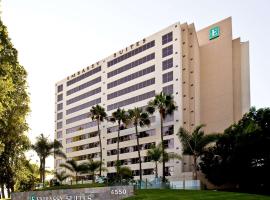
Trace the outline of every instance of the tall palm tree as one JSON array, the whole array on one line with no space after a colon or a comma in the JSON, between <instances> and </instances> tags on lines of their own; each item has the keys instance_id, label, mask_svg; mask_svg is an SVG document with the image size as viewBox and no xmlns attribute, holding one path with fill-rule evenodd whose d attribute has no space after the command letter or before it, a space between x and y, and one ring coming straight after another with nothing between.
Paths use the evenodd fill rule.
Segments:
<instances>
[{"instance_id":1,"label":"tall palm tree","mask_svg":"<svg viewBox=\"0 0 270 200\"><path fill-rule=\"evenodd\" d=\"M64 171L59 172L61 173L55 172L55 176L57 180L59 180L61 185L63 184L61 183L72 175L66 174L66 172Z\"/></svg>"},{"instance_id":2,"label":"tall palm tree","mask_svg":"<svg viewBox=\"0 0 270 200\"><path fill-rule=\"evenodd\" d=\"M160 116L160 120L161 138L162 155L164 158L165 151L164 147L163 130L163 124L166 117L166 116L171 115L172 115L175 110L176 110L176 106L174 102L173 98L171 95L167 95L162 92L161 93L156 95L155 98L148 103L148 107L145 109L151 114L153 114L156 110L159 112ZM165 182L165 161L162 161L162 181Z\"/></svg>"},{"instance_id":3,"label":"tall palm tree","mask_svg":"<svg viewBox=\"0 0 270 200\"><path fill-rule=\"evenodd\" d=\"M205 149L210 143L215 142L218 138L219 134L209 134L205 135L204 131L200 130L206 125L202 124L197 126L196 126L192 133L188 131L182 127L179 130L177 135L182 143L183 147L183 151L182 149L184 155L191 155L193 158L193 179L197 181L197 172L198 166L197 162L198 158L202 155Z\"/></svg>"},{"instance_id":4,"label":"tall palm tree","mask_svg":"<svg viewBox=\"0 0 270 200\"><path fill-rule=\"evenodd\" d=\"M151 122L149 118L149 117L148 113L143 111L142 108L134 107L136 108L128 110L128 119L126 122L127 124L131 123L134 125L135 129L136 136L137 142L137 148L139 160L139 170L140 182L140 186L141 188L142 176L142 171L141 160L140 147L139 140L140 136L138 130L138 126L142 127L147 126L149 126Z\"/></svg>"},{"instance_id":5,"label":"tall palm tree","mask_svg":"<svg viewBox=\"0 0 270 200\"><path fill-rule=\"evenodd\" d=\"M100 123L103 122L107 117L107 113L106 113L104 108L102 106L98 105L94 106L90 109L90 116L92 120L96 120L98 128L99 141L100 151L100 162L101 164L99 168L99 176L101 176L102 168L102 162L103 164L102 155L102 145L101 140Z\"/></svg>"},{"instance_id":6,"label":"tall palm tree","mask_svg":"<svg viewBox=\"0 0 270 200\"><path fill-rule=\"evenodd\" d=\"M45 166L46 158L47 158L52 155L61 157L66 158L66 155L61 151L62 145L59 141L55 140L52 142L53 141L49 141L49 139L42 134L36 138L36 142L33 146L32 144L32 149L36 152L39 157L40 161L39 174L40 172L40 180L43 184L44 187L45 179Z\"/></svg>"},{"instance_id":7,"label":"tall palm tree","mask_svg":"<svg viewBox=\"0 0 270 200\"><path fill-rule=\"evenodd\" d=\"M65 162L67 163L61 163L60 166L61 167L65 168L69 170L74 173L75 173L75 181L77 185L78 179L78 174L84 172L85 170L85 166L83 164L79 164L74 160L69 160L67 161Z\"/></svg>"},{"instance_id":8,"label":"tall palm tree","mask_svg":"<svg viewBox=\"0 0 270 200\"><path fill-rule=\"evenodd\" d=\"M122 123L126 123L128 118L127 112L123 109L119 108L114 112L112 113L112 117L110 119L111 122L117 122L118 126L117 144L117 161L116 165L119 165L120 167L119 156L120 152L119 151L119 144L120 130L122 129L121 125ZM119 172L118 171L118 167L117 170L117 176Z\"/></svg>"},{"instance_id":9,"label":"tall palm tree","mask_svg":"<svg viewBox=\"0 0 270 200\"><path fill-rule=\"evenodd\" d=\"M88 173L92 176L92 180L94 184L95 182L95 178L96 172L99 172L100 170L100 166L102 171L106 171L107 169L103 167L102 168L102 163L99 161L95 161L91 159L87 160L89 161L83 163L84 167L85 165L84 169L85 169L84 171Z\"/></svg>"},{"instance_id":10,"label":"tall palm tree","mask_svg":"<svg viewBox=\"0 0 270 200\"><path fill-rule=\"evenodd\" d=\"M150 160L155 162L155 177L158 178L158 162L163 162L163 160L167 162L171 159L181 159L181 156L179 154L173 153L167 153L165 150L164 153L164 159L163 159L162 154L163 154L162 147L161 143L157 144L159 145L152 145L152 147L151 148L147 150L147 155L150 159Z\"/></svg>"}]
</instances>

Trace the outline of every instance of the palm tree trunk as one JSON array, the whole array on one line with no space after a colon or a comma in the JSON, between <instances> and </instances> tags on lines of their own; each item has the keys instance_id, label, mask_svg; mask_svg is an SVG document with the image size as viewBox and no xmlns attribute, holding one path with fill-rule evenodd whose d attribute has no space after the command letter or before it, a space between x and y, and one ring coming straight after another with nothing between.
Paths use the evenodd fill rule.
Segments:
<instances>
[{"instance_id":1,"label":"palm tree trunk","mask_svg":"<svg viewBox=\"0 0 270 200\"><path fill-rule=\"evenodd\" d=\"M42 177L43 173L43 165L41 157L40 159L40 166L39 170L40 176L40 182L44 181L43 180L43 175Z\"/></svg>"},{"instance_id":2,"label":"palm tree trunk","mask_svg":"<svg viewBox=\"0 0 270 200\"><path fill-rule=\"evenodd\" d=\"M102 168L102 147L101 140L100 125L100 121L98 118L97 122L98 128L99 141L100 145L100 165L99 172L99 176L101 176Z\"/></svg>"},{"instance_id":3,"label":"palm tree trunk","mask_svg":"<svg viewBox=\"0 0 270 200\"><path fill-rule=\"evenodd\" d=\"M139 161L139 171L140 183L139 184L141 190L142 175L142 166L141 161L140 148L139 139L138 128L136 124L135 126L135 130L137 138L137 146Z\"/></svg>"},{"instance_id":4,"label":"palm tree trunk","mask_svg":"<svg viewBox=\"0 0 270 200\"><path fill-rule=\"evenodd\" d=\"M193 157L193 179L196 180L197 180L197 157L195 154Z\"/></svg>"},{"instance_id":5,"label":"palm tree trunk","mask_svg":"<svg viewBox=\"0 0 270 200\"><path fill-rule=\"evenodd\" d=\"M9 197L10 199L10 193L11 195L10 188L7 188L8 199Z\"/></svg>"},{"instance_id":6,"label":"palm tree trunk","mask_svg":"<svg viewBox=\"0 0 270 200\"><path fill-rule=\"evenodd\" d=\"M155 176L157 180L158 177L158 170L157 172L158 168L158 165L156 161L155 163L155 167L156 171Z\"/></svg>"},{"instance_id":7,"label":"palm tree trunk","mask_svg":"<svg viewBox=\"0 0 270 200\"><path fill-rule=\"evenodd\" d=\"M75 179L76 185L78 180L77 177L77 172L75 172Z\"/></svg>"},{"instance_id":8,"label":"palm tree trunk","mask_svg":"<svg viewBox=\"0 0 270 200\"><path fill-rule=\"evenodd\" d=\"M2 198L5 199L4 186L4 184L1 184L1 190Z\"/></svg>"},{"instance_id":9,"label":"palm tree trunk","mask_svg":"<svg viewBox=\"0 0 270 200\"><path fill-rule=\"evenodd\" d=\"M119 144L120 130L120 120L118 123L118 129L117 144L117 164L118 166L119 165L118 167L117 165L117 177L118 179L119 173L119 168L120 165L119 160L119 153L120 155L119 148Z\"/></svg>"},{"instance_id":10,"label":"palm tree trunk","mask_svg":"<svg viewBox=\"0 0 270 200\"><path fill-rule=\"evenodd\" d=\"M45 167L45 163L46 159L44 157L43 160L43 172L42 176L43 180L42 178L43 188L45 185L45 169L46 171Z\"/></svg>"},{"instance_id":11,"label":"palm tree trunk","mask_svg":"<svg viewBox=\"0 0 270 200\"><path fill-rule=\"evenodd\" d=\"M161 144L162 148L162 158L164 158L165 153L164 146L163 131L163 118L161 114L160 113L160 118L161 134L161 142L162 146ZM162 159L162 181L164 184L165 180L165 161L166 160Z\"/></svg>"}]
</instances>

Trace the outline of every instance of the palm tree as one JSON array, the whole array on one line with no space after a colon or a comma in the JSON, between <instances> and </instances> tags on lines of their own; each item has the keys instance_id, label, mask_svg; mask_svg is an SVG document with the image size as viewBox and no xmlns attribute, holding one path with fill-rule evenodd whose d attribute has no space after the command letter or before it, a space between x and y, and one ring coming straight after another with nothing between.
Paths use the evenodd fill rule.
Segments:
<instances>
[{"instance_id":1,"label":"palm tree","mask_svg":"<svg viewBox=\"0 0 270 200\"><path fill-rule=\"evenodd\" d=\"M152 147L148 150L147 151L147 155L150 159L150 160L155 162L155 177L158 178L158 162L163 162L163 159L166 163L167 162L171 159L181 159L181 156L179 154L173 153L166 153L168 152L164 151L164 160L162 156L163 151L162 150L162 146L160 142L158 145L152 145Z\"/></svg>"},{"instance_id":2,"label":"palm tree","mask_svg":"<svg viewBox=\"0 0 270 200\"><path fill-rule=\"evenodd\" d=\"M101 164L99 168L99 176L101 176L102 168L102 161L103 163L102 156L102 149L101 136L100 127L100 123L104 121L105 118L106 120L107 114L108 113L106 113L104 108L102 106L98 105L94 106L90 109L90 116L92 120L96 120L97 121L98 131L99 138L100 154L100 162Z\"/></svg>"},{"instance_id":3,"label":"palm tree","mask_svg":"<svg viewBox=\"0 0 270 200\"><path fill-rule=\"evenodd\" d=\"M118 128L117 145L117 165L120 165L119 158L119 153L120 155L119 148L119 143L120 131L122 127L121 126L122 123L126 123L128 118L127 113L124 109L119 108L114 112L112 113L112 117L110 119L111 122L117 122L118 124ZM119 174L118 167L117 169L117 175Z\"/></svg>"},{"instance_id":4,"label":"palm tree","mask_svg":"<svg viewBox=\"0 0 270 200\"><path fill-rule=\"evenodd\" d=\"M182 150L184 155L191 155L193 158L193 179L197 181L197 168L198 170L197 160L203 153L207 145L217 140L219 135L217 134L209 134L205 135L204 131L200 129L206 126L202 124L197 126L196 126L192 133L188 131L182 127L179 130L178 134L177 134L183 146L183 150Z\"/></svg>"},{"instance_id":5,"label":"palm tree","mask_svg":"<svg viewBox=\"0 0 270 200\"><path fill-rule=\"evenodd\" d=\"M45 179L45 166L46 158L47 158L52 155L61 157L66 158L66 155L61 151L62 145L59 141L55 140L53 142L49 141L49 139L42 134L36 138L36 142L33 146L32 144L32 149L36 152L39 157L40 161L39 174L40 172L40 180L43 184L44 187Z\"/></svg>"},{"instance_id":6,"label":"palm tree","mask_svg":"<svg viewBox=\"0 0 270 200\"><path fill-rule=\"evenodd\" d=\"M95 176L96 172L100 170L100 166L102 171L106 171L106 168L101 167L102 165L103 164L99 161L95 161L91 159L89 159L88 162L84 162L83 165L85 166L84 169L85 169L84 171L89 173L92 177L92 180L94 184L95 182Z\"/></svg>"},{"instance_id":7,"label":"palm tree","mask_svg":"<svg viewBox=\"0 0 270 200\"><path fill-rule=\"evenodd\" d=\"M78 178L78 174L84 172L85 170L85 166L83 164L79 164L74 160L69 160L67 161L65 162L67 163L61 163L60 166L61 167L65 168L69 170L74 173L75 173L75 181L77 185Z\"/></svg>"},{"instance_id":8,"label":"palm tree","mask_svg":"<svg viewBox=\"0 0 270 200\"><path fill-rule=\"evenodd\" d=\"M139 138L140 136L138 130L138 126L142 127L147 126L149 126L151 122L149 118L149 117L148 113L143 111L142 108L138 108L136 107L133 109L128 110L128 119L126 122L127 124L131 123L134 125L135 129L136 136L137 140L137 148L139 160L139 170L140 182L140 186L141 188L142 176L142 171L141 160L140 149Z\"/></svg>"},{"instance_id":9,"label":"palm tree","mask_svg":"<svg viewBox=\"0 0 270 200\"><path fill-rule=\"evenodd\" d=\"M72 176L68 174L67 175L65 171L61 171L60 173L56 172L55 171L55 176L58 181L59 179L61 186L62 184L62 182L68 178Z\"/></svg>"},{"instance_id":10,"label":"palm tree","mask_svg":"<svg viewBox=\"0 0 270 200\"><path fill-rule=\"evenodd\" d=\"M148 103L148 107L146 108L149 113L152 114L157 110L159 112L160 116L160 120L161 138L162 156L164 157L165 152L164 148L163 129L163 123L167 115L172 115L176 108L175 104L171 95L167 95L162 92L161 93L155 96L154 100L152 100ZM165 161L162 161L162 181L165 182Z\"/></svg>"}]
</instances>

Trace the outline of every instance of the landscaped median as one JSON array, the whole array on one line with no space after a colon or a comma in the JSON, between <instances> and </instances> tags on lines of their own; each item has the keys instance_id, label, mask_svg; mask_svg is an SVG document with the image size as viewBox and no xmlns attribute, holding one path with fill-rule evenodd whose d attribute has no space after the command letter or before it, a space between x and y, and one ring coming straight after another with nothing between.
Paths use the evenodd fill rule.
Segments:
<instances>
[{"instance_id":1,"label":"landscaped median","mask_svg":"<svg viewBox=\"0 0 270 200\"><path fill-rule=\"evenodd\" d=\"M212 191L202 190L184 190L162 189L147 189L145 190L136 190L135 192L135 196L130 197L125 199L126 200L270 200L270 196L266 196L253 194L240 193L230 192Z\"/></svg>"}]
</instances>

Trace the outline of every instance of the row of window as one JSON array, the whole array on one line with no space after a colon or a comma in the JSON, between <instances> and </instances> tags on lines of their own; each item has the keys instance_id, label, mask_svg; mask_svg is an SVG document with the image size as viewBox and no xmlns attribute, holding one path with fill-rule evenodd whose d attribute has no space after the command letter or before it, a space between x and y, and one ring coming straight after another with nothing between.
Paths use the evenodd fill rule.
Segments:
<instances>
[{"instance_id":1,"label":"row of window","mask_svg":"<svg viewBox=\"0 0 270 200\"><path fill-rule=\"evenodd\" d=\"M172 41L173 39L173 33L171 32L162 36L162 45L163 45Z\"/></svg>"},{"instance_id":2,"label":"row of window","mask_svg":"<svg viewBox=\"0 0 270 200\"><path fill-rule=\"evenodd\" d=\"M169 82L173 80L173 71L163 74L162 79L163 83L165 83Z\"/></svg>"},{"instance_id":3,"label":"row of window","mask_svg":"<svg viewBox=\"0 0 270 200\"><path fill-rule=\"evenodd\" d=\"M74 142L75 142L86 139L90 138L95 137L98 135L98 131L93 131L95 132L92 132L84 134L69 138L66 139L66 143L68 144Z\"/></svg>"},{"instance_id":4,"label":"row of window","mask_svg":"<svg viewBox=\"0 0 270 200\"><path fill-rule=\"evenodd\" d=\"M125 147L118 149L120 150L120 154L128 153L133 152L134 152L138 151L138 146L136 145L133 146ZM150 149L154 144L155 146L155 142L150 142L152 143L147 143L139 145L140 149L141 150L145 150ZM114 150L108 150L107 152L107 156L117 155L117 149L112 149ZM164 141L165 143L165 140Z\"/></svg>"},{"instance_id":5,"label":"row of window","mask_svg":"<svg viewBox=\"0 0 270 200\"><path fill-rule=\"evenodd\" d=\"M57 129L61 129L63 125L62 122L62 121L58 122L57 123Z\"/></svg>"},{"instance_id":6,"label":"row of window","mask_svg":"<svg viewBox=\"0 0 270 200\"><path fill-rule=\"evenodd\" d=\"M76 102L88 97L92 96L101 92L101 87L99 87L95 89L87 92L78 96L75 97L68 100L67 100L66 104L68 105Z\"/></svg>"},{"instance_id":7,"label":"row of window","mask_svg":"<svg viewBox=\"0 0 270 200\"><path fill-rule=\"evenodd\" d=\"M67 94L67 96L74 93L86 88L91 86L97 83L101 82L101 77L98 77L94 79L78 86L72 89L68 90L66 94Z\"/></svg>"},{"instance_id":8,"label":"row of window","mask_svg":"<svg viewBox=\"0 0 270 200\"><path fill-rule=\"evenodd\" d=\"M145 75L155 71L155 66L154 65L147 68L134 73L127 76L114 81L109 83L108 85L107 83L107 89L109 89L117 86L132 80Z\"/></svg>"},{"instance_id":9,"label":"row of window","mask_svg":"<svg viewBox=\"0 0 270 200\"><path fill-rule=\"evenodd\" d=\"M133 68L137 66L147 62L151 60L155 59L155 53L151 53L153 54L150 54L144 57L134 61L119 68L110 72L107 74L107 78L109 78L121 73L128 70Z\"/></svg>"},{"instance_id":10,"label":"row of window","mask_svg":"<svg viewBox=\"0 0 270 200\"><path fill-rule=\"evenodd\" d=\"M99 142L94 142L92 143L86 144L78 146L66 148L66 153L69 153L79 151L88 149L97 147L99 146Z\"/></svg>"},{"instance_id":11,"label":"row of window","mask_svg":"<svg viewBox=\"0 0 270 200\"><path fill-rule=\"evenodd\" d=\"M85 103L78 106L76 106L67 110L66 109L66 113L67 115L78 111L86 108L90 108L90 107L95 105L101 103L101 98L97 98L99 99L95 99L91 101Z\"/></svg>"},{"instance_id":12,"label":"row of window","mask_svg":"<svg viewBox=\"0 0 270 200\"><path fill-rule=\"evenodd\" d=\"M162 69L165 70L166 70L173 67L173 58L169 58L171 59L164 60L162 63Z\"/></svg>"},{"instance_id":13,"label":"row of window","mask_svg":"<svg viewBox=\"0 0 270 200\"><path fill-rule=\"evenodd\" d=\"M82 130L96 126L97 126L97 125L96 121L93 121L80 125L67 129L66 130L66 134L68 134L78 131Z\"/></svg>"},{"instance_id":14,"label":"row of window","mask_svg":"<svg viewBox=\"0 0 270 200\"><path fill-rule=\"evenodd\" d=\"M147 80L128 87L112 93L107 95L107 100L108 100L124 95L137 90L147 87L151 85L155 84L155 78L153 78L148 80Z\"/></svg>"},{"instance_id":15,"label":"row of window","mask_svg":"<svg viewBox=\"0 0 270 200\"><path fill-rule=\"evenodd\" d=\"M152 136L156 134L155 129L152 129L150 130L139 132L139 138L142 138ZM136 133L132 133L132 134L121 136L119 138L119 142L123 142L136 139L137 137L136 138ZM110 145L108 144L113 144L117 143L117 137L113 138L107 139L107 144Z\"/></svg>"},{"instance_id":16,"label":"row of window","mask_svg":"<svg viewBox=\"0 0 270 200\"><path fill-rule=\"evenodd\" d=\"M122 154L134 152L138 151L138 147L137 145L133 145L135 146L123 147L118 150L120 150L120 154ZM174 148L174 139L172 138L170 139L164 140L164 148L166 149L170 149ZM152 143L147 143L139 145L140 150L145 150L150 149L154 144L155 146L155 142L150 142ZM117 149L112 149L114 150L108 150L107 152L107 156L117 155Z\"/></svg>"},{"instance_id":17,"label":"row of window","mask_svg":"<svg viewBox=\"0 0 270 200\"><path fill-rule=\"evenodd\" d=\"M155 96L155 91L152 91L145 93L141 95L136 96L122 101L112 104L108 105L107 107L107 111L108 111L122 107L128 105L141 101L148 99Z\"/></svg>"},{"instance_id":18,"label":"row of window","mask_svg":"<svg viewBox=\"0 0 270 200\"><path fill-rule=\"evenodd\" d=\"M100 155L100 154L98 151L97 153L93 153L84 155L78 156L72 158L73 160L78 161L90 159L98 158Z\"/></svg>"},{"instance_id":19,"label":"row of window","mask_svg":"<svg viewBox=\"0 0 270 200\"><path fill-rule=\"evenodd\" d=\"M146 50L155 46L155 42L154 40L150 42L143 45L142 46L135 49L112 60L108 62L107 61L107 66L109 67L114 65L133 56Z\"/></svg>"},{"instance_id":20,"label":"row of window","mask_svg":"<svg viewBox=\"0 0 270 200\"><path fill-rule=\"evenodd\" d=\"M164 87L163 88L162 90L164 94L168 95L172 95L173 93L173 85L169 85Z\"/></svg>"},{"instance_id":21,"label":"row of window","mask_svg":"<svg viewBox=\"0 0 270 200\"><path fill-rule=\"evenodd\" d=\"M84 119L89 118L90 114L90 112L89 112L82 114L68 119L66 120L66 124L75 123L73 122L79 121Z\"/></svg>"},{"instance_id":22,"label":"row of window","mask_svg":"<svg viewBox=\"0 0 270 200\"><path fill-rule=\"evenodd\" d=\"M118 125L114 126L107 128L107 134L110 133L117 132L118 130ZM124 130L127 129L132 128L135 126L131 123L127 125L121 124L120 126L120 130ZM149 117L150 122L153 123L155 122L155 116L150 116L152 117Z\"/></svg>"},{"instance_id":23,"label":"row of window","mask_svg":"<svg viewBox=\"0 0 270 200\"><path fill-rule=\"evenodd\" d=\"M162 57L165 57L170 55L173 54L173 45L171 45L162 49Z\"/></svg>"},{"instance_id":24,"label":"row of window","mask_svg":"<svg viewBox=\"0 0 270 200\"><path fill-rule=\"evenodd\" d=\"M138 164L139 162L139 158L135 157L137 158L131 158L127 159L119 160L121 165L122 165ZM147 162L151 162L151 158L147 156L142 156L141 158L141 162L143 163ZM115 167L116 165L116 161L108 161L107 163L107 167Z\"/></svg>"},{"instance_id":25,"label":"row of window","mask_svg":"<svg viewBox=\"0 0 270 200\"><path fill-rule=\"evenodd\" d=\"M94 69L87 72L73 79L68 81L67 83L67 87L68 86L84 79L88 77L101 71L101 66L95 68Z\"/></svg>"}]
</instances>

